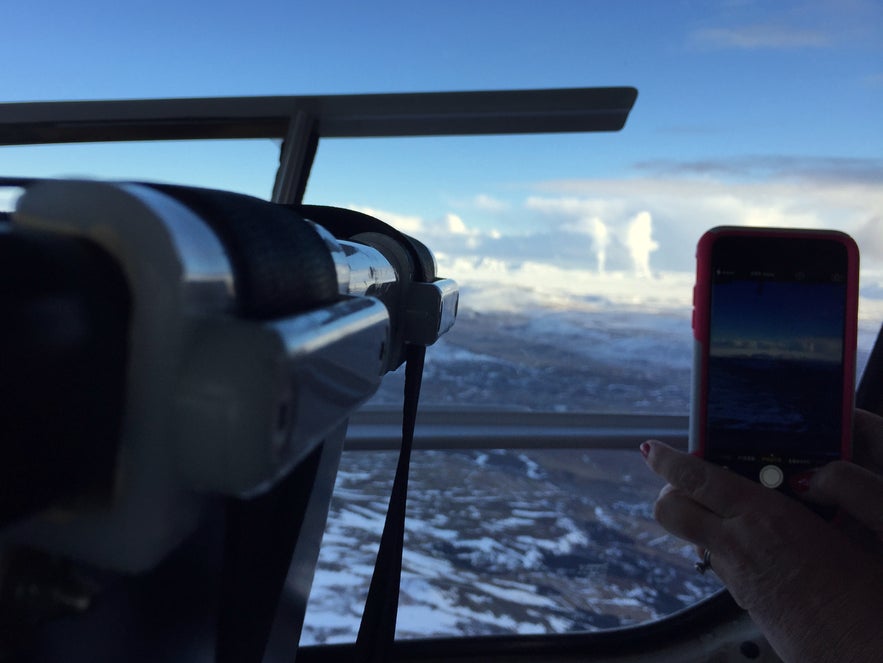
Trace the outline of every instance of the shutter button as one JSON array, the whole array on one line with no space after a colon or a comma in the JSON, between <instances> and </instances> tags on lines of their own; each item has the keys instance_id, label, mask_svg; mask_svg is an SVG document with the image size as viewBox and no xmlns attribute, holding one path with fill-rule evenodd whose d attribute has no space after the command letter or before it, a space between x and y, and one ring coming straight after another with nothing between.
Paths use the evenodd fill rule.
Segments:
<instances>
[{"instance_id":1,"label":"shutter button","mask_svg":"<svg viewBox=\"0 0 883 663\"><path fill-rule=\"evenodd\" d=\"M771 488L777 488L783 481L783 472L777 465L767 465L760 470L759 477L760 483L766 487Z\"/></svg>"}]
</instances>

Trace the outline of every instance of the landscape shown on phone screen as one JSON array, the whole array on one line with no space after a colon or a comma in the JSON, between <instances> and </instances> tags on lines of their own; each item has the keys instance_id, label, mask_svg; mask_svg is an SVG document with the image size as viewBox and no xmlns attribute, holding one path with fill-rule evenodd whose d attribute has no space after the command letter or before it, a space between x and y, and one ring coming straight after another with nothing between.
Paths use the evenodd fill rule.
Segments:
<instances>
[{"instance_id":1,"label":"landscape shown on phone screen","mask_svg":"<svg viewBox=\"0 0 883 663\"><path fill-rule=\"evenodd\" d=\"M843 318L846 288L844 283L739 279L714 284L711 306L711 330L708 371L708 433L718 451L749 453L777 453L822 451L826 448L838 451L840 435L839 416L844 323Z\"/></svg>"}]
</instances>

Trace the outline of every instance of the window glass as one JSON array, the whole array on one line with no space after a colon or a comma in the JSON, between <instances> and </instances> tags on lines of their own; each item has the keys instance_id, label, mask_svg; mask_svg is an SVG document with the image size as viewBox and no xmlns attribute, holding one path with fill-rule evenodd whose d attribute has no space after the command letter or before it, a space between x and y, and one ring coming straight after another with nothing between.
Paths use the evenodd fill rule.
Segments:
<instances>
[{"instance_id":1,"label":"window glass","mask_svg":"<svg viewBox=\"0 0 883 663\"><path fill-rule=\"evenodd\" d=\"M510 411L685 416L689 413L692 352L691 314L696 242L705 230L716 225L769 225L844 229L870 248L863 260L859 364L862 368L883 315L883 275L873 247L878 194L848 171L814 188L796 187L791 179L814 180L813 165L790 160L742 164L740 172L706 172L697 165L641 161L641 145L630 137L628 127L617 135L348 140L326 141L321 145L306 196L310 203L339 205L367 212L420 239L437 254L439 274L460 283L460 312L454 328L428 351L421 400L422 409L497 411L502 422ZM652 519L652 506L662 482L645 468L638 451L550 448L539 438L533 449L420 451L413 460L398 626L398 638L505 633L556 633L622 627L651 621L694 604L721 587L715 577L696 574L694 548L667 535ZM391 454L353 451L344 455L302 638L303 643L353 641L357 632L385 514L395 459ZM400 409L403 372L388 376L368 408ZM634 161L619 175L605 175L597 160Z\"/></svg>"},{"instance_id":2,"label":"window glass","mask_svg":"<svg viewBox=\"0 0 883 663\"><path fill-rule=\"evenodd\" d=\"M652 519L652 503L662 484L644 465L638 452L607 450L497 450L419 451L413 455L397 631L398 638L591 631L645 623L689 606L721 588L713 574L698 575L693 567L696 557L692 547L666 534ZM393 452L349 452L344 454L301 641L302 645L354 641L368 589L387 505L396 456Z\"/></svg>"}]
</instances>

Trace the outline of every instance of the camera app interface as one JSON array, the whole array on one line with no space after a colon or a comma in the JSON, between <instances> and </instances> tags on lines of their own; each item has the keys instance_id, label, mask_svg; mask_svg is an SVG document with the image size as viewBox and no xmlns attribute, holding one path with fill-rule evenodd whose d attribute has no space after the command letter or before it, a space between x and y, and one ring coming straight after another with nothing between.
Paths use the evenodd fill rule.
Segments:
<instances>
[{"instance_id":1,"label":"camera app interface","mask_svg":"<svg viewBox=\"0 0 883 663\"><path fill-rule=\"evenodd\" d=\"M760 240L755 238L748 244L727 242L728 250L718 251L712 276L711 317L708 375L708 439L711 453L719 460L752 463L761 461L782 463L787 466L834 459L840 454L842 370L846 298L845 250L836 243L813 240Z\"/></svg>"}]
</instances>

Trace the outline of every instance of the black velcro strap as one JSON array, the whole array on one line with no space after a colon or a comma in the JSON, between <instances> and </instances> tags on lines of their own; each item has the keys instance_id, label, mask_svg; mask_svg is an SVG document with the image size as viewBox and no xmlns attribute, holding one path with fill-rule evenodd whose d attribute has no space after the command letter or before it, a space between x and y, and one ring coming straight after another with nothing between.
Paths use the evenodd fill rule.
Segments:
<instances>
[{"instance_id":1,"label":"black velcro strap","mask_svg":"<svg viewBox=\"0 0 883 663\"><path fill-rule=\"evenodd\" d=\"M173 185L149 184L147 185L176 199L201 217L218 236L231 260L239 315L244 318L263 319L287 316L336 301L339 297L336 269L331 255L322 238L309 223L292 208L237 193Z\"/></svg>"},{"instance_id":2,"label":"black velcro strap","mask_svg":"<svg viewBox=\"0 0 883 663\"><path fill-rule=\"evenodd\" d=\"M409 469L426 347L417 345L408 345L406 353L406 372L402 430L403 438L388 509L374 571L355 647L357 661L367 663L384 663L390 660L395 636L402 564Z\"/></svg>"}]
</instances>

